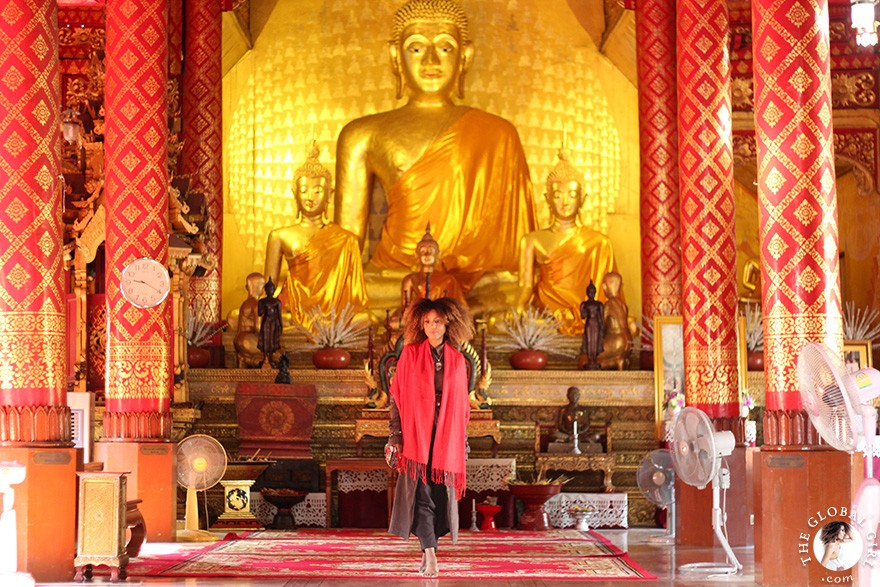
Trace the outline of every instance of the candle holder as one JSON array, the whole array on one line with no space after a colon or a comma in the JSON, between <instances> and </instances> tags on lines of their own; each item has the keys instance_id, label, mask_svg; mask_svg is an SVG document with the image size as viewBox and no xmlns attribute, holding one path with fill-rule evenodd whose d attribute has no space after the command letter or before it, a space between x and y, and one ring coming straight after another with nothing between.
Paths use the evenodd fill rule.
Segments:
<instances>
[{"instance_id":1,"label":"candle holder","mask_svg":"<svg viewBox=\"0 0 880 587\"><path fill-rule=\"evenodd\" d=\"M478 532L480 531L477 524L477 512L478 511L474 510L471 513L471 525L469 529L469 530L474 532Z\"/></svg>"},{"instance_id":2,"label":"candle holder","mask_svg":"<svg viewBox=\"0 0 880 587\"><path fill-rule=\"evenodd\" d=\"M579 439L578 422L575 420L573 423L573 433L572 435L573 441L571 453L577 455L583 454L579 447Z\"/></svg>"}]
</instances>

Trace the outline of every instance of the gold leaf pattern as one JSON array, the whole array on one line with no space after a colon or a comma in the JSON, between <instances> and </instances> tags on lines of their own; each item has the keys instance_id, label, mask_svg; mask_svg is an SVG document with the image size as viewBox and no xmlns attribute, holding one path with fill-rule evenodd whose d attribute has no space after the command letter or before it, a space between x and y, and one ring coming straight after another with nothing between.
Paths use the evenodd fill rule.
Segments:
<instances>
[{"instance_id":1,"label":"gold leaf pattern","mask_svg":"<svg viewBox=\"0 0 880 587\"><path fill-rule=\"evenodd\" d=\"M20 200L16 198L7 207L5 211L6 214L17 223L28 213L28 209Z\"/></svg>"},{"instance_id":2,"label":"gold leaf pattern","mask_svg":"<svg viewBox=\"0 0 880 587\"><path fill-rule=\"evenodd\" d=\"M813 222L817 214L818 214L809 201L805 200L799 204L794 212L794 216L802 225L806 226Z\"/></svg>"},{"instance_id":3,"label":"gold leaf pattern","mask_svg":"<svg viewBox=\"0 0 880 587\"><path fill-rule=\"evenodd\" d=\"M784 240L776 233L770 240L767 246L768 252L772 255L774 259L779 260L785 253L788 248L788 246Z\"/></svg>"},{"instance_id":4,"label":"gold leaf pattern","mask_svg":"<svg viewBox=\"0 0 880 587\"><path fill-rule=\"evenodd\" d=\"M21 290L26 285L29 280L29 274L20 264L16 264L14 268L6 274L6 278L15 288Z\"/></svg>"}]
</instances>

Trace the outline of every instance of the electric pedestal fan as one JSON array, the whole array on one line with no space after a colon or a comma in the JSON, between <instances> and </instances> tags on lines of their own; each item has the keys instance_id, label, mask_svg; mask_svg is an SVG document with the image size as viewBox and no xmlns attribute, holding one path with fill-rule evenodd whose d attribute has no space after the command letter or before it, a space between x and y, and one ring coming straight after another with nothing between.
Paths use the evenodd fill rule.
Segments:
<instances>
[{"instance_id":1,"label":"electric pedestal fan","mask_svg":"<svg viewBox=\"0 0 880 587\"><path fill-rule=\"evenodd\" d=\"M734 575L742 569L726 538L726 512L721 503L720 490L730 488L730 470L721 466L722 457L729 456L733 451L735 444L734 435L728 431L716 432L711 421L705 413L693 407L685 407L673 422L673 437L671 449L675 473L683 482L703 490L711 481L713 502L712 517L712 528L727 557L727 564L714 562L685 564L678 568L683 571L693 571L704 572L714 575Z\"/></svg>"},{"instance_id":2,"label":"electric pedestal fan","mask_svg":"<svg viewBox=\"0 0 880 587\"><path fill-rule=\"evenodd\" d=\"M856 520L866 548L859 563L858 584L873 587L880 585L880 568L875 568L880 557L876 544L876 536L880 519L880 482L873 477L873 450L877 421L877 411L871 404L871 400L880 396L880 371L869 368L846 374L840 359L821 343L808 343L801 350L797 362L799 389L803 406L816 430L828 444L839 450L851 453L861 449L864 453L866 474L854 498L852 519Z\"/></svg>"},{"instance_id":3,"label":"electric pedestal fan","mask_svg":"<svg viewBox=\"0 0 880 587\"><path fill-rule=\"evenodd\" d=\"M667 517L666 522L667 530L665 534L651 537L650 542L669 544L674 543L675 535L675 500L674 483L675 477L671 452L667 449L658 449L650 452L643 458L637 471L637 482L640 489L648 500L657 506L667 511Z\"/></svg>"},{"instance_id":4,"label":"electric pedestal fan","mask_svg":"<svg viewBox=\"0 0 880 587\"><path fill-rule=\"evenodd\" d=\"M199 530L197 491L204 491L214 486L225 474L227 463L227 457L224 447L215 439L206 435L190 435L179 442L177 454L177 482L187 490L184 529L177 532L176 537L177 541L211 541L218 540L218 536L210 532Z\"/></svg>"}]
</instances>

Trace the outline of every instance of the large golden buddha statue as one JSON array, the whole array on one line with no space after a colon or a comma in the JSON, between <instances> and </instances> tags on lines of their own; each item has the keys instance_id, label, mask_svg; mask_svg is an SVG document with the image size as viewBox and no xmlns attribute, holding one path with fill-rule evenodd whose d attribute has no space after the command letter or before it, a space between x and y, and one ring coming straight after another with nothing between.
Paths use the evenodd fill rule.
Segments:
<instances>
[{"instance_id":1,"label":"large golden buddha statue","mask_svg":"<svg viewBox=\"0 0 880 587\"><path fill-rule=\"evenodd\" d=\"M518 306L525 307L530 304L550 311L560 320L562 333L579 334L582 330L582 323L578 320L580 303L584 300L584 289L589 282L601 283L604 275L616 268L611 243L605 235L578 224L578 214L584 200L581 174L566 160L564 149L559 149L559 161L547 178L545 195L553 218L550 227L532 232L522 238L519 250L519 275L520 291Z\"/></svg>"},{"instance_id":2,"label":"large golden buddha statue","mask_svg":"<svg viewBox=\"0 0 880 587\"><path fill-rule=\"evenodd\" d=\"M340 309L348 304L357 312L365 309L367 300L359 245L356 236L325 218L332 182L329 170L318 161L319 151L314 144L306 163L295 171L293 189L298 209L297 224L270 231L266 249L265 276L275 282L279 282L282 259L286 260L288 271L285 288L294 324L306 324L305 314L311 307L318 306L327 314L333 308Z\"/></svg>"},{"instance_id":3,"label":"large golden buddha statue","mask_svg":"<svg viewBox=\"0 0 880 587\"><path fill-rule=\"evenodd\" d=\"M393 36L389 46L393 70L397 79L398 97L408 96L406 104L396 109L353 120L342 129L337 144L337 185L334 211L339 224L365 241L374 179L380 182L387 197L387 212L381 236L367 268L368 272L409 267L425 226L430 222L433 234L444 253L444 266L468 288L484 271L515 270L518 239L535 228L535 214L528 169L517 131L511 123L497 116L454 103L453 94L463 97L464 79L475 53L468 36L468 23L462 8L453 0L411 0L395 13Z\"/></svg>"}]
</instances>

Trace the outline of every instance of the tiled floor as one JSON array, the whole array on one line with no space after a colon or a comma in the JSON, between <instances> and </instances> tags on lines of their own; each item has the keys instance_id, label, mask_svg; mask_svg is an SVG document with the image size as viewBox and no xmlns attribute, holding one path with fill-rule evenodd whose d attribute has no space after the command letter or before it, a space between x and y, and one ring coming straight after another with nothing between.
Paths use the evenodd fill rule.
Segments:
<instances>
[{"instance_id":1,"label":"tiled floor","mask_svg":"<svg viewBox=\"0 0 880 587\"><path fill-rule=\"evenodd\" d=\"M658 581L649 583L653 585L707 585L717 583L738 586L756 585L753 548L737 548L733 551L744 568L738 576L726 578L709 578L703 573L683 573L677 570L680 565L693 562L722 562L726 559L721 548L675 547L652 542L652 537L663 536L663 530L632 529L628 530L605 530L599 531L623 550L627 551L633 560L658 577ZM215 587L230 585L237 587L257 586L264 587L315 587L319 586L352 587L384 583L383 587L390 584L388 580L381 581L326 579L263 579L194 579L150 579L130 578L126 584L133 585L145 584L162 586ZM521 586L525 587L572 586L580 583L573 581L553 581L525 579L516 581L480 581L481 587ZM473 582L445 580L425 580L414 577L413 581L398 581L393 584L405 587L424 587L436 585L447 587L469 587ZM636 585L631 581L615 581L599 582L591 581L583 583L598 587L605 585ZM97 577L92 584L106 584L110 581L105 577ZM418 563L417 552L414 547L413 558L414 574ZM162 548L162 545L145 545L145 553L151 548ZM79 583L54 583L50 585L82 585ZM442 554L440 560L442 576Z\"/></svg>"}]
</instances>

